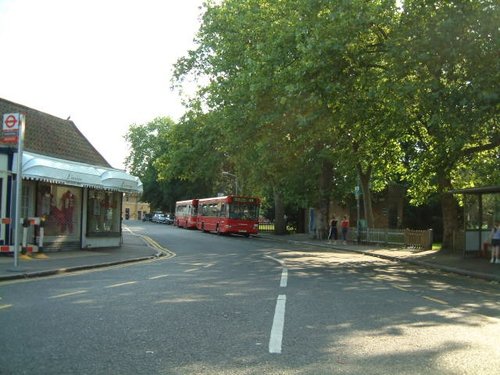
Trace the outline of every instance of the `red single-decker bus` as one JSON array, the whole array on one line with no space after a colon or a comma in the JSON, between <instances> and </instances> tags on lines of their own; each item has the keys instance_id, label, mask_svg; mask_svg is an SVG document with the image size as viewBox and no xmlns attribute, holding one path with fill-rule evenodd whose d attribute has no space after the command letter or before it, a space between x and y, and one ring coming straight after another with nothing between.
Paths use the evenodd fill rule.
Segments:
<instances>
[{"instance_id":1,"label":"red single-decker bus","mask_svg":"<svg viewBox=\"0 0 500 375\"><path fill-rule=\"evenodd\" d=\"M198 206L198 216L197 225L198 229L207 232L215 232L219 234L241 234L247 236L258 234L258 224L260 200L254 197L232 196L199 199Z\"/></svg>"},{"instance_id":2,"label":"red single-decker bus","mask_svg":"<svg viewBox=\"0 0 500 375\"><path fill-rule=\"evenodd\" d=\"M175 211L175 223L178 227L189 228L196 228L197 219L198 211L198 199L193 199L191 200L177 201Z\"/></svg>"}]
</instances>

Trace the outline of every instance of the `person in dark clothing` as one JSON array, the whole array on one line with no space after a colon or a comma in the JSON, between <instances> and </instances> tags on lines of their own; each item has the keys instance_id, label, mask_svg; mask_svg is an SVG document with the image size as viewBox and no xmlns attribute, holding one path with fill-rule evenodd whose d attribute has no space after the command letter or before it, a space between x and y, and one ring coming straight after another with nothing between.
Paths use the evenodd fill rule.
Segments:
<instances>
[{"instance_id":1,"label":"person in dark clothing","mask_svg":"<svg viewBox=\"0 0 500 375\"><path fill-rule=\"evenodd\" d=\"M338 238L338 227L337 229L338 221L334 214L334 217L330 220L329 230L328 241L331 242L333 238L334 244L335 244Z\"/></svg>"}]
</instances>

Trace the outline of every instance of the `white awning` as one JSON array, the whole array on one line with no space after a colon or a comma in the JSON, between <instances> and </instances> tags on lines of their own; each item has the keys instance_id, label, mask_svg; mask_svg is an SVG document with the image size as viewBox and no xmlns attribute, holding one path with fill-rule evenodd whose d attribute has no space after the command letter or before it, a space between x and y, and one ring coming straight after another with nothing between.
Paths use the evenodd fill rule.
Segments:
<instances>
[{"instance_id":1,"label":"white awning","mask_svg":"<svg viewBox=\"0 0 500 375\"><path fill-rule=\"evenodd\" d=\"M140 190L142 193L142 184L138 178L127 173L123 171L115 169L98 169L102 172L100 176L102 184L108 189L113 190L128 192L137 192L140 186Z\"/></svg>"},{"instance_id":2,"label":"white awning","mask_svg":"<svg viewBox=\"0 0 500 375\"><path fill-rule=\"evenodd\" d=\"M23 178L26 179L42 181L73 186L85 187L131 193L142 193L142 183L138 178L118 169L98 167L83 163L54 158L29 152L23 152L23 164L22 168Z\"/></svg>"},{"instance_id":3,"label":"white awning","mask_svg":"<svg viewBox=\"0 0 500 375\"><path fill-rule=\"evenodd\" d=\"M102 184L100 176L97 170L92 166L86 164L73 162L25 152L23 152L23 166L22 168L23 178L75 186L99 188Z\"/></svg>"}]
</instances>

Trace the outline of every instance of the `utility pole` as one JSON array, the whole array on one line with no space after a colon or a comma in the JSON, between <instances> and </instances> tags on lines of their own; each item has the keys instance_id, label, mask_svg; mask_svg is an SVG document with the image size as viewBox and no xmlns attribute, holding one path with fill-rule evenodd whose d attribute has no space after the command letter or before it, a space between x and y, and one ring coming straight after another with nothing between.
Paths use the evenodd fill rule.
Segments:
<instances>
[{"instance_id":1,"label":"utility pole","mask_svg":"<svg viewBox=\"0 0 500 375\"><path fill-rule=\"evenodd\" d=\"M360 189L359 182L357 186L355 186L355 194L357 205L357 226L356 224L357 230L357 243L360 244Z\"/></svg>"}]
</instances>

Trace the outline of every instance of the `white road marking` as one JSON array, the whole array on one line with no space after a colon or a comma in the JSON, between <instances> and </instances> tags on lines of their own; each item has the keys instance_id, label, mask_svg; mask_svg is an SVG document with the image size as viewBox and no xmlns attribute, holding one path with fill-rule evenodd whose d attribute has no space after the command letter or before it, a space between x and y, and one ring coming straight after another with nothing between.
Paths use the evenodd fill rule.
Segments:
<instances>
[{"instance_id":1,"label":"white road marking","mask_svg":"<svg viewBox=\"0 0 500 375\"><path fill-rule=\"evenodd\" d=\"M281 276L280 285L280 287L286 287L287 285L287 281L288 273L287 268L283 268Z\"/></svg>"},{"instance_id":2,"label":"white road marking","mask_svg":"<svg viewBox=\"0 0 500 375\"><path fill-rule=\"evenodd\" d=\"M406 288L395 285L392 285L393 287L399 290L407 292L408 290Z\"/></svg>"},{"instance_id":3,"label":"white road marking","mask_svg":"<svg viewBox=\"0 0 500 375\"><path fill-rule=\"evenodd\" d=\"M435 298L427 296L422 296L423 298L428 300L431 301L441 304L447 305L449 304L445 301Z\"/></svg>"},{"instance_id":4,"label":"white road marking","mask_svg":"<svg viewBox=\"0 0 500 375\"><path fill-rule=\"evenodd\" d=\"M282 349L282 343L284 323L286 299L286 295L279 295L277 300L271 333L269 343L269 353L275 353L280 354Z\"/></svg>"},{"instance_id":5,"label":"white road marking","mask_svg":"<svg viewBox=\"0 0 500 375\"><path fill-rule=\"evenodd\" d=\"M14 305L10 304L5 304L7 305L0 305L0 310L2 309L6 309L11 307Z\"/></svg>"},{"instance_id":6,"label":"white road marking","mask_svg":"<svg viewBox=\"0 0 500 375\"><path fill-rule=\"evenodd\" d=\"M166 273L165 275L161 275L150 277L149 280L152 280L161 278L168 277L168 276Z\"/></svg>"},{"instance_id":7,"label":"white road marking","mask_svg":"<svg viewBox=\"0 0 500 375\"><path fill-rule=\"evenodd\" d=\"M50 298L61 298L69 296L77 295L80 294L88 292L85 290L80 290L82 291L78 291L66 293L49 297Z\"/></svg>"},{"instance_id":8,"label":"white road marking","mask_svg":"<svg viewBox=\"0 0 500 375\"><path fill-rule=\"evenodd\" d=\"M107 288L111 288L118 287L122 286L129 285L137 283L136 281L130 281L132 282L127 282L116 284L111 285L104 287Z\"/></svg>"},{"instance_id":9,"label":"white road marking","mask_svg":"<svg viewBox=\"0 0 500 375\"><path fill-rule=\"evenodd\" d=\"M264 256L266 257L273 260L274 261L275 261L281 265L284 266L285 264L285 262L284 261L273 257L269 255Z\"/></svg>"}]
</instances>

